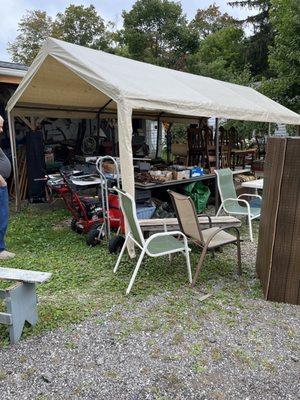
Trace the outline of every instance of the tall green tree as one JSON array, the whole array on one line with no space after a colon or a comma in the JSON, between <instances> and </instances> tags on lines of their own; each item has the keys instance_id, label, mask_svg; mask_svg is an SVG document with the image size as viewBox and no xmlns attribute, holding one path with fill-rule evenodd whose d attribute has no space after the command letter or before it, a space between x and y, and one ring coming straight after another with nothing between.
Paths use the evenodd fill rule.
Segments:
<instances>
[{"instance_id":1,"label":"tall green tree","mask_svg":"<svg viewBox=\"0 0 300 400\"><path fill-rule=\"evenodd\" d=\"M274 75L271 79L263 82L262 89L265 93L281 103L285 105L299 113L300 111L300 4L299 0L271 0L270 17L271 23L275 33L274 44L270 47L269 58L270 66Z\"/></svg>"},{"instance_id":2,"label":"tall green tree","mask_svg":"<svg viewBox=\"0 0 300 400\"><path fill-rule=\"evenodd\" d=\"M37 10L29 12L21 19L18 25L19 34L14 41L8 44L8 50L12 57L13 61L30 65L46 38L50 36L84 46L99 49L108 50L112 39L112 35L108 28L110 23L106 25L101 17L92 5L87 7L70 5L62 13L58 13L54 20L43 11Z\"/></svg>"},{"instance_id":3,"label":"tall green tree","mask_svg":"<svg viewBox=\"0 0 300 400\"><path fill-rule=\"evenodd\" d=\"M171 67L177 69L184 69L185 65L186 55L196 50L198 45L197 33L188 26L188 22L184 14L180 3L167 0L137 0L129 12L123 11L122 15L124 22L123 30L120 33L120 43L126 48L128 56L138 60L144 61L159 65Z\"/></svg>"},{"instance_id":4,"label":"tall green tree","mask_svg":"<svg viewBox=\"0 0 300 400\"><path fill-rule=\"evenodd\" d=\"M33 11L28 11L21 19L18 25L18 31L19 33L13 42L8 43L8 51L11 55L13 61L30 65L37 54L46 37L51 36L53 23L52 19L47 15L45 11L37 10Z\"/></svg>"},{"instance_id":5,"label":"tall green tree","mask_svg":"<svg viewBox=\"0 0 300 400\"><path fill-rule=\"evenodd\" d=\"M198 9L195 16L189 25L197 31L201 39L205 38L209 35L223 28L230 26L238 25L240 23L227 13L222 14L219 7L214 3L205 9Z\"/></svg>"},{"instance_id":6,"label":"tall green tree","mask_svg":"<svg viewBox=\"0 0 300 400\"><path fill-rule=\"evenodd\" d=\"M88 47L100 49L107 49L109 45L109 37L104 20L102 18L97 12L93 5L86 7L82 5L77 6L75 5L71 5L62 13L58 13L54 22L53 25L52 35L68 42Z\"/></svg>"},{"instance_id":7,"label":"tall green tree","mask_svg":"<svg viewBox=\"0 0 300 400\"><path fill-rule=\"evenodd\" d=\"M247 42L248 44L246 53L247 61L251 66L251 71L253 75L264 76L269 76L270 74L268 60L268 48L273 44L274 34L270 21L270 10L271 0L243 0L239 1L231 1L227 3L233 7L241 7L257 11L257 13L249 16L241 22L245 22L253 27L253 34L248 38Z\"/></svg>"},{"instance_id":8,"label":"tall green tree","mask_svg":"<svg viewBox=\"0 0 300 400\"><path fill-rule=\"evenodd\" d=\"M245 83L249 83L250 75L246 62L244 54L245 52L245 38L243 30L235 26L229 26L218 30L204 38L200 43L199 49L195 55L190 56L188 65L190 72L218 79L234 82Z\"/></svg>"}]
</instances>

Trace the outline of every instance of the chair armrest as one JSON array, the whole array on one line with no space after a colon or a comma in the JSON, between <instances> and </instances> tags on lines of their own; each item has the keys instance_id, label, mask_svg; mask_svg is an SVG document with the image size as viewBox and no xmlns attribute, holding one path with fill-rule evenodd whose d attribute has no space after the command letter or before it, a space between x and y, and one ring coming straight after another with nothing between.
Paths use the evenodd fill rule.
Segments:
<instances>
[{"instance_id":1,"label":"chair armrest","mask_svg":"<svg viewBox=\"0 0 300 400\"><path fill-rule=\"evenodd\" d=\"M262 200L262 196L261 196L257 194L252 194L244 193L246 194L242 194L237 197L239 199L244 196L247 197L257 197Z\"/></svg>"},{"instance_id":2,"label":"chair armrest","mask_svg":"<svg viewBox=\"0 0 300 400\"><path fill-rule=\"evenodd\" d=\"M197 217L207 217L209 222L209 228L213 227L212 226L212 221L211 216L205 213L200 213L202 214L198 214Z\"/></svg>"},{"instance_id":3,"label":"chair armrest","mask_svg":"<svg viewBox=\"0 0 300 400\"><path fill-rule=\"evenodd\" d=\"M240 236L240 234L239 229L235 226L226 226L228 227L223 227L219 228L214 232L210 235L205 243L205 246L208 246L210 242L219 232L224 231L231 228L231 229L235 229L237 233L237 238L235 239L239 240Z\"/></svg>"},{"instance_id":4,"label":"chair armrest","mask_svg":"<svg viewBox=\"0 0 300 400\"><path fill-rule=\"evenodd\" d=\"M248 201L242 199L234 198L229 198L225 199L222 203L223 207L225 210L226 212L225 203L228 201L235 201L239 204L240 202L244 204L246 204L247 212L248 213L250 214L250 206ZM241 213L235 212L235 214L239 214L244 215L244 213Z\"/></svg>"}]
</instances>

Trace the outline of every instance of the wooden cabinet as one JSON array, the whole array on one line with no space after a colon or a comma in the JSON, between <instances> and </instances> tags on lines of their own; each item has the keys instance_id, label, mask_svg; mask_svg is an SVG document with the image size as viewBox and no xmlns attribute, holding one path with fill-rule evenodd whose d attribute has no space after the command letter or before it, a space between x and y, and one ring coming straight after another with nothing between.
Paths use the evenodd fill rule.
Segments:
<instances>
[{"instance_id":1,"label":"wooden cabinet","mask_svg":"<svg viewBox=\"0 0 300 400\"><path fill-rule=\"evenodd\" d=\"M257 273L262 283L265 298L269 300L296 304L300 304L300 138L269 138L267 145L267 153L265 162L263 198L256 266Z\"/></svg>"}]
</instances>

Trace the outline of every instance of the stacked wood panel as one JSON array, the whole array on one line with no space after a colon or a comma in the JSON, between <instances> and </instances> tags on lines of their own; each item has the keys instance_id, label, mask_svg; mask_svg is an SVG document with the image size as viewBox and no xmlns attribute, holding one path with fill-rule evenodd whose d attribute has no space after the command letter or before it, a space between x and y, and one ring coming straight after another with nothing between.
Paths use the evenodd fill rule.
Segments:
<instances>
[{"instance_id":1,"label":"stacked wood panel","mask_svg":"<svg viewBox=\"0 0 300 400\"><path fill-rule=\"evenodd\" d=\"M296 304L300 304L300 138L270 138L267 147L267 154L265 162L263 200L256 265L256 269L262 283L265 298L269 300Z\"/></svg>"}]
</instances>

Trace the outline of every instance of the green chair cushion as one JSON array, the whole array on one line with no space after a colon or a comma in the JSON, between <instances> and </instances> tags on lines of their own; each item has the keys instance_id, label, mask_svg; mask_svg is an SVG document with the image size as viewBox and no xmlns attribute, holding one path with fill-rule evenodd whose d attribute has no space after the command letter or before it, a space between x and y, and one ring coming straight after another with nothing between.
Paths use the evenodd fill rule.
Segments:
<instances>
[{"instance_id":1,"label":"green chair cushion","mask_svg":"<svg viewBox=\"0 0 300 400\"><path fill-rule=\"evenodd\" d=\"M185 249L184 245L185 244L172 236L168 235L165 236L162 236L156 237L152 240L150 242L148 246L148 249L150 253L154 254L158 254L163 252L176 251L180 251Z\"/></svg>"}]
</instances>

